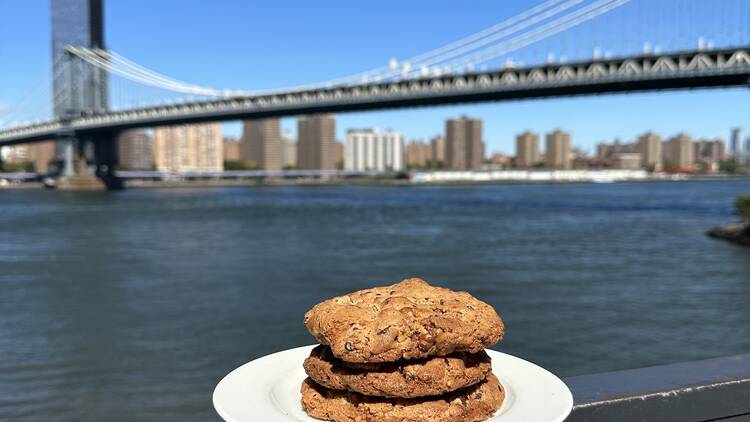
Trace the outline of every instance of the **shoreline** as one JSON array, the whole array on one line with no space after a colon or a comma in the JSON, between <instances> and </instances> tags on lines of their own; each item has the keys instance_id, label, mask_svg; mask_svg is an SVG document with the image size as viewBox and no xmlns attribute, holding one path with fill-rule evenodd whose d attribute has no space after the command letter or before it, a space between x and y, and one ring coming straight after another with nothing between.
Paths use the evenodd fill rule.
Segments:
<instances>
[{"instance_id":1,"label":"shoreline","mask_svg":"<svg viewBox=\"0 0 750 422\"><path fill-rule=\"evenodd\" d=\"M449 187L499 185L548 185L571 184L608 184L631 183L680 182L750 181L750 175L675 175L667 176L663 175L649 176L640 178L609 180L571 179L515 180L509 179L487 180L455 180L421 181L416 182L412 179L384 178L367 178L345 179L340 178L318 179L285 179L281 178L253 179L220 179L216 178L194 179L187 180L183 179L149 180L136 179L124 180L125 189L167 189L190 188L273 187L287 187L356 186L403 187L441 187ZM37 181L25 181L0 185L0 191L7 190L19 190L50 189L42 183Z\"/></svg>"},{"instance_id":2,"label":"shoreline","mask_svg":"<svg viewBox=\"0 0 750 422\"><path fill-rule=\"evenodd\" d=\"M729 242L743 246L750 246L750 225L743 223L731 223L720 225L709 230L706 234L712 238Z\"/></svg>"}]
</instances>

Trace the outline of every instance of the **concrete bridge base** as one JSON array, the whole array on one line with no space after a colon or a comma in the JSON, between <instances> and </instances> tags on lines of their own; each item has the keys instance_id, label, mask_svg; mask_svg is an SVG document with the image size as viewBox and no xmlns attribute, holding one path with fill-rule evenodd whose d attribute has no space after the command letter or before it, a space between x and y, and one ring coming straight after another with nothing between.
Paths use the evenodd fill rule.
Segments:
<instances>
[{"instance_id":1,"label":"concrete bridge base","mask_svg":"<svg viewBox=\"0 0 750 422\"><path fill-rule=\"evenodd\" d=\"M124 188L121 180L115 176L114 171L117 164L117 155L116 134L108 133L103 133L98 135L81 138L70 136L61 140L62 156L61 170L55 184L56 189L63 191L76 191L87 192L116 190Z\"/></svg>"},{"instance_id":2,"label":"concrete bridge base","mask_svg":"<svg viewBox=\"0 0 750 422\"><path fill-rule=\"evenodd\" d=\"M94 175L73 175L69 176L62 176L57 179L56 184L56 188L61 191L90 192L96 192L107 191L109 189L102 179Z\"/></svg>"}]
</instances>

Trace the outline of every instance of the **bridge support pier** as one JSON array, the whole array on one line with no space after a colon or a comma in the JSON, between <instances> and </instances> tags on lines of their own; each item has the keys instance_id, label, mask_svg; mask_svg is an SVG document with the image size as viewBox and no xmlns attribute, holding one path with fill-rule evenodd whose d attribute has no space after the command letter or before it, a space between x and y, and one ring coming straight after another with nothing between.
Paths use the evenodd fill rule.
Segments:
<instances>
[{"instance_id":1,"label":"bridge support pier","mask_svg":"<svg viewBox=\"0 0 750 422\"><path fill-rule=\"evenodd\" d=\"M118 162L117 134L110 133L105 135L95 137L91 141L93 148L93 161L95 164L95 175L106 185L108 190L118 190L124 187L122 181L115 174Z\"/></svg>"},{"instance_id":2,"label":"bridge support pier","mask_svg":"<svg viewBox=\"0 0 750 422\"><path fill-rule=\"evenodd\" d=\"M60 141L68 143L63 146L63 159L61 172L56 184L57 188L64 191L102 191L123 189L122 181L116 177L115 172L117 164L117 153L116 136L112 134L98 134L79 138L70 137Z\"/></svg>"},{"instance_id":3,"label":"bridge support pier","mask_svg":"<svg viewBox=\"0 0 750 422\"><path fill-rule=\"evenodd\" d=\"M76 169L74 157L75 153L76 141L72 136L67 136L59 141L61 144L60 148L62 152L62 167L61 176L72 176L76 174Z\"/></svg>"}]
</instances>

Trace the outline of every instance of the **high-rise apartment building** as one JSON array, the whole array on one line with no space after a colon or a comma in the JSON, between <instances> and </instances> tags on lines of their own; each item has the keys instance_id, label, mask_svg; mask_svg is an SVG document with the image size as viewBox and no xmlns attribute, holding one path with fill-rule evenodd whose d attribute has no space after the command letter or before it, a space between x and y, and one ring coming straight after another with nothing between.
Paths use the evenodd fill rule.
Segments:
<instances>
[{"instance_id":1,"label":"high-rise apartment building","mask_svg":"<svg viewBox=\"0 0 750 422\"><path fill-rule=\"evenodd\" d=\"M636 144L637 152L641 154L642 163L641 164L642 167L653 171L661 171L663 168L663 164L662 141L660 136L652 132L648 132L639 136Z\"/></svg>"},{"instance_id":2,"label":"high-rise apartment building","mask_svg":"<svg viewBox=\"0 0 750 422\"><path fill-rule=\"evenodd\" d=\"M447 120L445 129L446 135L446 164L448 168L455 170L469 170L481 168L484 158L484 145L482 137L483 127L481 119L474 119L463 116L458 119L451 119Z\"/></svg>"},{"instance_id":3,"label":"high-rise apartment building","mask_svg":"<svg viewBox=\"0 0 750 422\"><path fill-rule=\"evenodd\" d=\"M439 167L445 164L445 159L446 143L444 137L439 135L432 138L430 142L431 148L431 159L434 165Z\"/></svg>"},{"instance_id":4,"label":"high-rise apartment building","mask_svg":"<svg viewBox=\"0 0 750 422\"><path fill-rule=\"evenodd\" d=\"M334 115L314 115L316 116L301 117L298 121L298 165L300 169L319 170L334 170L336 167L335 157L336 127L336 121Z\"/></svg>"},{"instance_id":5,"label":"high-rise apartment building","mask_svg":"<svg viewBox=\"0 0 750 422\"><path fill-rule=\"evenodd\" d=\"M31 163L35 172L39 174L44 174L49 171L51 162L55 159L55 141L45 141L29 144L22 144L4 147L0 147L0 170L2 170L1 164L4 162L8 164L20 164Z\"/></svg>"},{"instance_id":6,"label":"high-rise apartment building","mask_svg":"<svg viewBox=\"0 0 750 422\"><path fill-rule=\"evenodd\" d=\"M344 162L344 143L341 142L337 140L334 144L335 158L335 164L337 169L339 168L343 168Z\"/></svg>"},{"instance_id":7,"label":"high-rise apartment building","mask_svg":"<svg viewBox=\"0 0 750 422\"><path fill-rule=\"evenodd\" d=\"M382 133L377 129L355 129L347 131L346 142L344 146L344 169L351 171L404 171L404 136L392 130Z\"/></svg>"},{"instance_id":8,"label":"high-rise apartment building","mask_svg":"<svg viewBox=\"0 0 750 422\"><path fill-rule=\"evenodd\" d=\"M21 144L17 145L5 146L0 147L0 164L13 164L15 165L28 163L32 161L30 157L30 144Z\"/></svg>"},{"instance_id":9,"label":"high-rise apartment building","mask_svg":"<svg viewBox=\"0 0 750 422\"><path fill-rule=\"evenodd\" d=\"M50 171L51 163L55 160L56 144L54 141L46 141L35 143L29 146L29 157L34 163L35 171L39 174L44 174Z\"/></svg>"},{"instance_id":10,"label":"high-rise apartment building","mask_svg":"<svg viewBox=\"0 0 750 422\"><path fill-rule=\"evenodd\" d=\"M708 140L704 139L696 141L694 144L694 158L696 162L711 163L717 163L725 159L725 144L723 140L716 138L718 139Z\"/></svg>"},{"instance_id":11,"label":"high-rise apartment building","mask_svg":"<svg viewBox=\"0 0 750 422\"><path fill-rule=\"evenodd\" d=\"M569 133L556 129L555 131L547 134L546 137L545 162L548 166L557 169L571 169L571 156L572 152L571 137Z\"/></svg>"},{"instance_id":12,"label":"high-rise apartment building","mask_svg":"<svg viewBox=\"0 0 750 422\"><path fill-rule=\"evenodd\" d=\"M297 144L296 140L292 138L291 134L286 132L282 134L281 143L282 141L282 164L284 168L292 168L297 167Z\"/></svg>"},{"instance_id":13,"label":"high-rise apartment building","mask_svg":"<svg viewBox=\"0 0 750 422\"><path fill-rule=\"evenodd\" d=\"M281 170L283 166L282 159L282 148L280 118L271 118L269 119L262 119L250 120L243 122L243 132L240 144L240 160L250 162L265 170L274 171Z\"/></svg>"},{"instance_id":14,"label":"high-rise apartment building","mask_svg":"<svg viewBox=\"0 0 750 422\"><path fill-rule=\"evenodd\" d=\"M413 141L406 145L406 166L411 167L424 168L431 164L432 156L432 145L425 142L419 141Z\"/></svg>"},{"instance_id":15,"label":"high-rise apartment building","mask_svg":"<svg viewBox=\"0 0 750 422\"><path fill-rule=\"evenodd\" d=\"M223 171L223 142L220 123L188 125L155 128L153 134L153 151L156 170L161 171L183 172L192 171Z\"/></svg>"},{"instance_id":16,"label":"high-rise apartment building","mask_svg":"<svg viewBox=\"0 0 750 422\"><path fill-rule=\"evenodd\" d=\"M240 144L238 139L231 137L224 137L223 140L223 153L225 162L235 162L240 161Z\"/></svg>"},{"instance_id":17,"label":"high-rise apartment building","mask_svg":"<svg viewBox=\"0 0 750 422\"><path fill-rule=\"evenodd\" d=\"M120 168L128 170L150 170L154 168L154 161L152 139L146 130L137 129L122 132L119 136L117 141L118 153L118 161Z\"/></svg>"},{"instance_id":18,"label":"high-rise apartment building","mask_svg":"<svg viewBox=\"0 0 750 422\"><path fill-rule=\"evenodd\" d=\"M540 162L540 139L539 135L528 131L528 130L516 137L516 150L515 165L518 167L530 167Z\"/></svg>"},{"instance_id":19,"label":"high-rise apartment building","mask_svg":"<svg viewBox=\"0 0 750 422\"><path fill-rule=\"evenodd\" d=\"M663 161L665 167L681 169L690 169L694 167L695 161L695 151L692 139L688 134L681 133L669 139L663 146Z\"/></svg>"}]
</instances>

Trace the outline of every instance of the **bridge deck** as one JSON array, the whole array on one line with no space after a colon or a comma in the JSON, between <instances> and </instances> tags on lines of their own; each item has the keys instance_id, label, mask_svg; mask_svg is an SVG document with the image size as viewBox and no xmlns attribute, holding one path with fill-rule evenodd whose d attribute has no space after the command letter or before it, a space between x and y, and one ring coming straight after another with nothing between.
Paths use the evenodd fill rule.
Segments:
<instances>
[{"instance_id":1,"label":"bridge deck","mask_svg":"<svg viewBox=\"0 0 750 422\"><path fill-rule=\"evenodd\" d=\"M80 117L67 122L57 121L8 130L0 131L0 145L41 141L67 134L82 135L97 133L115 133L124 129L215 121L290 116L305 114L357 111L474 102L502 101L535 98L643 91L740 86L750 86L750 46L728 49L701 50L655 55L644 55L575 63L555 64L523 68L509 68L486 72L442 76L390 82L331 87L230 98L210 101L134 109Z\"/></svg>"}]
</instances>

